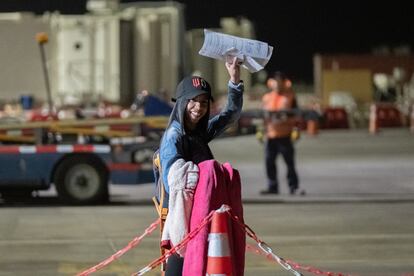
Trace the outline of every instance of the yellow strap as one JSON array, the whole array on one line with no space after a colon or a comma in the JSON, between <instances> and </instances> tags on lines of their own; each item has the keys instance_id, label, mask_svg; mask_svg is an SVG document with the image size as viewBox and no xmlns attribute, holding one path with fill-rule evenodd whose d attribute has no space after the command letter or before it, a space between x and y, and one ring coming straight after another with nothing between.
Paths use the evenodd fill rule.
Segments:
<instances>
[{"instance_id":1,"label":"yellow strap","mask_svg":"<svg viewBox=\"0 0 414 276\"><path fill-rule=\"evenodd\" d=\"M163 183L162 182L159 188L160 199L159 202L155 196L152 198L159 216L161 220L160 229L160 238L162 235L162 231L163 233L164 226L168 213L168 208L162 207L163 206L163 202L165 198L165 188ZM162 172L161 168L159 152L158 153L153 159L153 164L159 171L160 177L162 177ZM162 275L165 275L166 267L166 262L164 261L161 265L160 269ZM160 247L160 252L161 256L165 254L166 249L162 247Z\"/></svg>"},{"instance_id":2,"label":"yellow strap","mask_svg":"<svg viewBox=\"0 0 414 276\"><path fill-rule=\"evenodd\" d=\"M165 220L168 214L168 208L162 208L161 211L161 215L160 218Z\"/></svg>"},{"instance_id":3,"label":"yellow strap","mask_svg":"<svg viewBox=\"0 0 414 276\"><path fill-rule=\"evenodd\" d=\"M159 171L160 169L160 159L159 152L153 160L154 167L155 165L158 169Z\"/></svg>"},{"instance_id":4,"label":"yellow strap","mask_svg":"<svg viewBox=\"0 0 414 276\"><path fill-rule=\"evenodd\" d=\"M161 216L161 211L160 209L161 207L158 202L155 196L153 197L152 198L152 199L154 203L156 210L159 216L160 218Z\"/></svg>"},{"instance_id":5,"label":"yellow strap","mask_svg":"<svg viewBox=\"0 0 414 276\"><path fill-rule=\"evenodd\" d=\"M165 197L165 188L163 184L162 182L159 188L160 189L159 193L160 195L160 200L159 200L157 209L159 214L162 219L164 218L165 219L168 213L168 208L163 207L162 208ZM154 166L156 166L157 167L159 171L160 177L162 177L162 171L160 162L160 158L159 151L158 153L153 160Z\"/></svg>"}]
</instances>

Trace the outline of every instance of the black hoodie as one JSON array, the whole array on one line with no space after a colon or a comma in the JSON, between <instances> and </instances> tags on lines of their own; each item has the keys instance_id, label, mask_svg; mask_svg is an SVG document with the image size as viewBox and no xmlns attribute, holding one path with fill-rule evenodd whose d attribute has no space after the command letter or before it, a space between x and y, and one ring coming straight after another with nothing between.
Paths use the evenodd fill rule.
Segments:
<instances>
[{"instance_id":1,"label":"black hoodie","mask_svg":"<svg viewBox=\"0 0 414 276\"><path fill-rule=\"evenodd\" d=\"M242 82L237 85L235 85L229 81L229 88L227 101L226 105L219 114L210 119L210 102L206 114L198 123L196 128L191 131L186 131L184 122L186 106L189 100L204 93L208 93L211 99L211 94L210 85L203 79L199 77L187 77L177 86L176 97L175 99L176 103L172 111L168 125L161 141L160 150L160 155L163 181L167 192L169 192L168 179L169 170L172 164L177 160L182 158L186 161L191 161L197 164L203 161L215 158L207 144L213 139L224 132L230 125L239 119L242 107L243 99L242 94L244 87Z\"/></svg>"}]
</instances>

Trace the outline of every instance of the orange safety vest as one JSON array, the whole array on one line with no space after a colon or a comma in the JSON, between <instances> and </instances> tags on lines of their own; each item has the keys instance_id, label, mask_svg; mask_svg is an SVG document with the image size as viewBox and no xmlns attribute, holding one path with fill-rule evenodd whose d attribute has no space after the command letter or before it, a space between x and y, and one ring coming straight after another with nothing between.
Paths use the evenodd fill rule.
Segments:
<instances>
[{"instance_id":1,"label":"orange safety vest","mask_svg":"<svg viewBox=\"0 0 414 276\"><path fill-rule=\"evenodd\" d=\"M265 115L264 124L265 124L266 136L269 138L273 138L290 137L292 131L295 125L296 120L290 117L286 118L278 118L272 115ZM280 95L277 91L272 91L267 93L263 96L262 101L263 108L265 112L273 112L292 109L295 101L295 96L293 92L288 92Z\"/></svg>"}]
</instances>

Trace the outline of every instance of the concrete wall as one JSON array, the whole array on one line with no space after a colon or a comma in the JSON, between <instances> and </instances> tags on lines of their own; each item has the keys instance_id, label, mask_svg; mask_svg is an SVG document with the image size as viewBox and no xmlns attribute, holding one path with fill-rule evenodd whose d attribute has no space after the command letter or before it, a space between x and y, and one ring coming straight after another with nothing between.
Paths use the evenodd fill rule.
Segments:
<instances>
[{"instance_id":1,"label":"concrete wall","mask_svg":"<svg viewBox=\"0 0 414 276\"><path fill-rule=\"evenodd\" d=\"M31 95L37 98L46 99L47 95L43 71L39 46L35 38L37 32L50 32L49 23L41 17L35 17L31 14L17 13L12 14L0 14L0 32L1 36L0 43L0 59L1 63L0 78L0 101L8 101L19 100L20 96L25 95ZM45 44L46 56L49 62L50 55L48 55L50 48L50 44Z\"/></svg>"}]
</instances>

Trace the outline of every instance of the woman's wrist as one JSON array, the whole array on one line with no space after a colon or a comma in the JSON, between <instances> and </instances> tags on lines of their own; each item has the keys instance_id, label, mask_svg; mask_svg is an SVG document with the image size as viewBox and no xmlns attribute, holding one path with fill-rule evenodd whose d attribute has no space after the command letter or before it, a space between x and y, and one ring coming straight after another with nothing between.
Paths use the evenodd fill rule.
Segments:
<instances>
[{"instance_id":1,"label":"woman's wrist","mask_svg":"<svg viewBox=\"0 0 414 276\"><path fill-rule=\"evenodd\" d=\"M240 82L244 82L242 80L238 79L237 80L233 78L230 78L230 80L232 83L233 84L237 86Z\"/></svg>"},{"instance_id":2,"label":"woman's wrist","mask_svg":"<svg viewBox=\"0 0 414 276\"><path fill-rule=\"evenodd\" d=\"M238 84L239 86L239 83L243 82L243 81L239 79L240 80L230 79L231 83L237 86Z\"/></svg>"}]
</instances>

